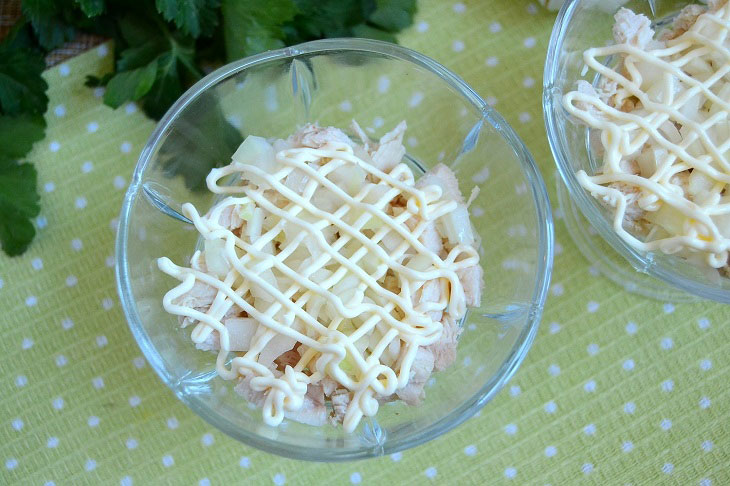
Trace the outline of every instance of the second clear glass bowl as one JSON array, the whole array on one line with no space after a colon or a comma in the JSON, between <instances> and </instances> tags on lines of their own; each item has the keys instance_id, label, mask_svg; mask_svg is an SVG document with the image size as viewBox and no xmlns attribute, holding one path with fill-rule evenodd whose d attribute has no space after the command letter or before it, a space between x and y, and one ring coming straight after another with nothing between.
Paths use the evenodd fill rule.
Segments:
<instances>
[{"instance_id":1,"label":"second clear glass bowl","mask_svg":"<svg viewBox=\"0 0 730 486\"><path fill-rule=\"evenodd\" d=\"M702 269L680 258L660 253L645 253L636 250L619 237L612 228L612 215L578 183L576 174L581 168L589 174L595 173L587 143L587 127L572 120L562 104L562 98L566 93L575 89L577 79L584 79L592 83L594 74L584 71L583 52L589 48L613 43L612 36L613 17L619 7L618 3L595 0L568 0L563 6L556 21L549 44L544 75L543 107L548 138L560 175L572 202L578 209L582 216L569 205L567 197L563 197L563 211L572 236L585 255L609 277L630 291L665 300L693 300L697 297L730 303L730 279L721 277L717 271ZM649 1L633 0L628 2L619 2L621 6L646 15L655 22L665 22L691 2L664 0ZM626 265L626 260L633 269Z\"/></svg>"}]
</instances>

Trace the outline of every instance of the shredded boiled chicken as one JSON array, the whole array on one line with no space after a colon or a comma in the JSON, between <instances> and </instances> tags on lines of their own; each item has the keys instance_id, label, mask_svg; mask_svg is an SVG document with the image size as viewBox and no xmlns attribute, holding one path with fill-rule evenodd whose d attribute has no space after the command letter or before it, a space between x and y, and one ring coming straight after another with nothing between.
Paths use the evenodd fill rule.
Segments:
<instances>
[{"instance_id":1,"label":"shredded boiled chicken","mask_svg":"<svg viewBox=\"0 0 730 486\"><path fill-rule=\"evenodd\" d=\"M210 191L225 196L203 216L189 203L182 209L202 236L202 249L195 252L188 267L177 265L167 258L159 258L159 269L182 282L163 297L164 309L178 316L183 327L192 326L191 339L199 349L218 353L216 369L221 378L238 381L235 390L254 406L261 407L265 423L276 426L285 418L312 425L342 424L347 432L353 431L364 416L373 416L382 401L399 400L415 406L424 398L424 386L433 372L447 368L455 359L461 321L468 307L479 307L484 282L474 231L454 174L443 164L435 167L416 182L410 168L403 163L405 122L374 143L353 121L352 131L361 139L357 144L338 128L307 125L284 141L249 136L234 154L230 165L212 171L206 180ZM239 176L234 185L218 185L221 178Z\"/></svg>"},{"instance_id":2,"label":"shredded boiled chicken","mask_svg":"<svg viewBox=\"0 0 730 486\"><path fill-rule=\"evenodd\" d=\"M671 28L655 37L649 19L624 8L618 11L613 31L616 45L589 49L584 52L585 64L600 75L596 88L582 79L575 90L564 97L564 105L568 111L599 134L604 166L592 177L582 170L576 175L582 186L614 212L613 227L620 237L636 249L674 254L707 268L729 275L730 227L730 23L730 8L726 0L714 0L708 6L688 5L677 15ZM613 55L619 61L613 66L606 66L598 59Z\"/></svg>"}]
</instances>

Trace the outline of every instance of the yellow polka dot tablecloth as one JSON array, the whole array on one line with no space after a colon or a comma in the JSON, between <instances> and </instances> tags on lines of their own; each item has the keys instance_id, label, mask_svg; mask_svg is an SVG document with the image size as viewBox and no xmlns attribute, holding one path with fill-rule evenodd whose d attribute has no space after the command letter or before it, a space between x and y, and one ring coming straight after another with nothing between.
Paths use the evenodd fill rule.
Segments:
<instances>
[{"instance_id":1,"label":"yellow polka dot tablecloth","mask_svg":"<svg viewBox=\"0 0 730 486\"><path fill-rule=\"evenodd\" d=\"M39 234L28 251L16 259L0 255L0 370L0 484L46 485L105 484L277 485L404 484L635 484L728 485L730 474L730 307L712 303L664 303L629 294L599 275L573 244L558 213L556 219L556 254L552 284L539 333L525 361L507 387L475 417L446 435L419 447L378 459L338 464L307 463L269 455L232 440L190 412L157 377L141 355L122 314L114 283L114 242L118 211L137 158L154 125L132 102L114 111L102 104L103 91L83 87L85 75L107 72L113 64L112 45L105 44L46 71L50 99L46 139L36 144L28 159L37 165L43 210L35 222ZM514 126L537 160L555 205L555 172L543 126L540 100L543 63L554 16L534 3L519 0L469 1L421 0L415 24L399 37L402 44L427 54L459 74Z\"/></svg>"}]
</instances>

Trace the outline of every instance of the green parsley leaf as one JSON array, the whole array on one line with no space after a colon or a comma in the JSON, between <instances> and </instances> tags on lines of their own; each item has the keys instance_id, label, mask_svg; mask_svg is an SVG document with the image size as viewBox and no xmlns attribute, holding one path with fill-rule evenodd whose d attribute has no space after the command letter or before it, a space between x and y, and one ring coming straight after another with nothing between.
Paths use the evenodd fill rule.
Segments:
<instances>
[{"instance_id":1,"label":"green parsley leaf","mask_svg":"<svg viewBox=\"0 0 730 486\"><path fill-rule=\"evenodd\" d=\"M18 255L24 252L35 235L35 230L30 220L39 214L39 197L36 189L37 181L37 174L33 164L18 164L16 160L25 156L35 142L43 138L45 122L41 115L29 115L25 114L16 117L0 116L0 241L3 251L11 256Z\"/></svg>"},{"instance_id":2,"label":"green parsley leaf","mask_svg":"<svg viewBox=\"0 0 730 486\"><path fill-rule=\"evenodd\" d=\"M148 95L144 100L143 107L146 113L150 116L156 119L160 119L173 103L182 95L183 89L178 72L178 58L171 52L166 52L158 58L156 70L156 79Z\"/></svg>"},{"instance_id":3,"label":"green parsley leaf","mask_svg":"<svg viewBox=\"0 0 730 486\"><path fill-rule=\"evenodd\" d=\"M177 125L166 140L160 150L159 156L167 176L183 175L187 187L194 190L201 190L205 188L205 179L212 168L221 166L227 163L243 139L239 131L226 120L216 99L210 93L204 93L187 108L198 116L188 116ZM186 120L194 120L194 123L185 123Z\"/></svg>"},{"instance_id":4,"label":"green parsley leaf","mask_svg":"<svg viewBox=\"0 0 730 486\"><path fill-rule=\"evenodd\" d=\"M394 34L385 31L371 26L366 24L360 24L352 27L352 36L373 39L389 42L396 43L396 38Z\"/></svg>"},{"instance_id":5,"label":"green parsley leaf","mask_svg":"<svg viewBox=\"0 0 730 486\"><path fill-rule=\"evenodd\" d=\"M271 0L267 2L262 2L258 0L223 0L222 5L223 27L227 59L231 61L271 49L284 47L284 33L282 26L296 15L297 10L293 0Z\"/></svg>"},{"instance_id":6,"label":"green parsley leaf","mask_svg":"<svg viewBox=\"0 0 730 486\"><path fill-rule=\"evenodd\" d=\"M156 26L153 18L148 18L147 14L130 14L119 20L119 28L122 38L130 46L120 52L117 62L117 72L108 82L104 100L107 105L115 108L129 100L141 100L141 105L148 116L159 120L183 92L188 81L199 79L202 75L195 61L195 46L193 40L177 31L171 32L159 18ZM102 84L105 79L89 78L86 83ZM151 15L157 15L153 10Z\"/></svg>"},{"instance_id":7,"label":"green parsley leaf","mask_svg":"<svg viewBox=\"0 0 730 486\"><path fill-rule=\"evenodd\" d=\"M85 79L85 86L89 87L93 87L106 86L111 79L115 74L112 72L109 72L100 77L92 75L87 75Z\"/></svg>"},{"instance_id":8,"label":"green parsley leaf","mask_svg":"<svg viewBox=\"0 0 730 486\"><path fill-rule=\"evenodd\" d=\"M46 123L42 114L26 114L16 116L0 115L0 159L4 159L17 160L23 158L31 149L34 143L43 139Z\"/></svg>"},{"instance_id":9,"label":"green parsley leaf","mask_svg":"<svg viewBox=\"0 0 730 486\"><path fill-rule=\"evenodd\" d=\"M297 15L283 26L286 44L293 44L322 38L347 37L366 37L396 43L394 33L411 24L416 8L416 0L294 0L298 11Z\"/></svg>"},{"instance_id":10,"label":"green parsley leaf","mask_svg":"<svg viewBox=\"0 0 730 486\"><path fill-rule=\"evenodd\" d=\"M75 0L76 4L78 4L83 12L87 17L94 17L102 14L105 8L105 0Z\"/></svg>"},{"instance_id":11,"label":"green parsley leaf","mask_svg":"<svg viewBox=\"0 0 730 486\"><path fill-rule=\"evenodd\" d=\"M45 66L42 54L32 49L32 40L24 21L13 28L8 36L0 45L0 245L5 253L11 256L20 254L26 250L35 235L35 230L31 221L39 212L39 197L36 190L37 176L35 169L31 164L18 165L17 161L29 152L35 142L43 138L46 124L43 115L47 107L48 99L45 92L47 85L41 75Z\"/></svg>"},{"instance_id":12,"label":"green parsley leaf","mask_svg":"<svg viewBox=\"0 0 730 486\"><path fill-rule=\"evenodd\" d=\"M376 0L376 10L368 17L371 23L389 32L397 32L411 25L416 9L416 0Z\"/></svg>"},{"instance_id":13,"label":"green parsley leaf","mask_svg":"<svg viewBox=\"0 0 730 486\"><path fill-rule=\"evenodd\" d=\"M45 63L41 54L31 50L22 48L14 48L3 42L0 46L0 112L10 115L16 115L22 112L44 113L47 107L48 99L45 93L48 86L41 74L45 68Z\"/></svg>"},{"instance_id":14,"label":"green parsley leaf","mask_svg":"<svg viewBox=\"0 0 730 486\"><path fill-rule=\"evenodd\" d=\"M186 71L193 82L203 76L194 63L194 48L189 45L181 44L186 40L169 38L170 50L163 53L157 58L157 69L156 80L150 91L144 100L143 105L144 110L151 118L160 119L171 106L182 94L186 88L182 81L182 77Z\"/></svg>"},{"instance_id":15,"label":"green parsley leaf","mask_svg":"<svg viewBox=\"0 0 730 486\"><path fill-rule=\"evenodd\" d=\"M75 34L75 30L72 26L68 25L62 17L62 13L64 9L70 9L66 1L48 0L23 0L21 7L22 11L26 18L30 20L41 47L47 50L51 50L59 46L68 41L72 40Z\"/></svg>"},{"instance_id":16,"label":"green parsley leaf","mask_svg":"<svg viewBox=\"0 0 730 486\"><path fill-rule=\"evenodd\" d=\"M170 45L162 37L158 37L143 44L137 47L131 47L121 52L117 64L117 70L124 71L145 66L156 59L161 54L170 49Z\"/></svg>"},{"instance_id":17,"label":"green parsley leaf","mask_svg":"<svg viewBox=\"0 0 730 486\"><path fill-rule=\"evenodd\" d=\"M8 50L21 49L35 50L36 43L32 33L32 27L28 21L22 17L12 27L0 44Z\"/></svg>"},{"instance_id":18,"label":"green parsley leaf","mask_svg":"<svg viewBox=\"0 0 730 486\"><path fill-rule=\"evenodd\" d=\"M0 116L0 159L15 161L24 157L30 150L35 142L43 138L46 124L42 115L38 114L22 114L17 116L12 116L4 115Z\"/></svg>"},{"instance_id":19,"label":"green parsley leaf","mask_svg":"<svg viewBox=\"0 0 730 486\"><path fill-rule=\"evenodd\" d=\"M352 35L350 30L351 26L365 22L367 10L362 0L322 0L318 1L306 0L294 0L298 11L297 15L285 27L287 35L286 42L292 44L322 38L343 37Z\"/></svg>"},{"instance_id":20,"label":"green parsley leaf","mask_svg":"<svg viewBox=\"0 0 730 486\"><path fill-rule=\"evenodd\" d=\"M124 41L130 46L140 46L145 43L158 40L162 35L159 28L149 19L142 16L129 13L121 17L118 22L118 27Z\"/></svg>"},{"instance_id":21,"label":"green parsley leaf","mask_svg":"<svg viewBox=\"0 0 730 486\"><path fill-rule=\"evenodd\" d=\"M147 66L129 71L120 72L113 76L108 82L104 96L104 103L113 108L117 108L127 101L136 101L149 92L153 85L157 74L157 61L153 60Z\"/></svg>"},{"instance_id":22,"label":"green parsley leaf","mask_svg":"<svg viewBox=\"0 0 730 486\"><path fill-rule=\"evenodd\" d=\"M167 21L174 22L177 27L184 33L196 38L202 34L206 36L211 34L218 22L218 17L216 11L220 4L219 0L156 0L155 3L157 10Z\"/></svg>"},{"instance_id":23,"label":"green parsley leaf","mask_svg":"<svg viewBox=\"0 0 730 486\"><path fill-rule=\"evenodd\" d=\"M30 220L39 214L40 208L37 190L37 172L32 164L17 164L14 160L0 157L0 243L4 252L10 256L15 256L21 254L27 249L35 234L35 228Z\"/></svg>"}]
</instances>

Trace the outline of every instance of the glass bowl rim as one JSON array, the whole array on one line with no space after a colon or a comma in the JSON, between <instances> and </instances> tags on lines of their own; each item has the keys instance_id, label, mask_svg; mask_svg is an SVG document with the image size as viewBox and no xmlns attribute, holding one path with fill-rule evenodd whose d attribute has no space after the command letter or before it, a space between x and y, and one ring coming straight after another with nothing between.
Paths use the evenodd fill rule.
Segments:
<instances>
[{"instance_id":1,"label":"glass bowl rim","mask_svg":"<svg viewBox=\"0 0 730 486\"><path fill-rule=\"evenodd\" d=\"M557 115L563 109L561 101L556 103L557 90L555 81L560 71L559 56L571 21L581 0L567 0L560 9L549 40L543 79L543 112L548 141L559 173L567 189L573 203L576 204L588 222L613 249L627 260L632 267L639 272L644 273L699 297L725 303L730 303L730 292L714 286L695 281L660 265L649 255L633 248L616 234L611 224L605 216L603 208L580 184L570 164L571 157L560 136L561 124Z\"/></svg>"},{"instance_id":2,"label":"glass bowl rim","mask_svg":"<svg viewBox=\"0 0 730 486\"><path fill-rule=\"evenodd\" d=\"M258 54L228 64L207 75L186 91L173 105L158 123L141 152L121 208L116 243L116 283L124 314L134 337L153 370L186 406L203 419L234 439L264 451L295 459L317 461L344 461L374 457L397 452L422 444L439 436L459 425L472 416L497 393L512 376L523 360L537 332L549 285L553 259L553 224L550 205L545 184L528 149L505 120L459 77L440 64L420 53L395 44L370 39L344 38L319 40ZM382 55L411 63L436 75L481 112L483 117L505 140L513 150L530 187L537 218L538 242L537 276L529 309L526 310L526 323L507 357L498 370L480 389L475 395L464 400L462 404L424 429L395 440L388 438L378 447L360 447L344 449L327 447L303 449L261 436L255 432L237 427L194 396L186 393L167 371L163 361L143 327L132 294L127 257L128 224L133 202L140 190L142 175L152 159L155 148L170 125L189 104L211 86L248 68L274 60L290 58L300 55L322 53L332 51L348 51Z\"/></svg>"}]
</instances>

